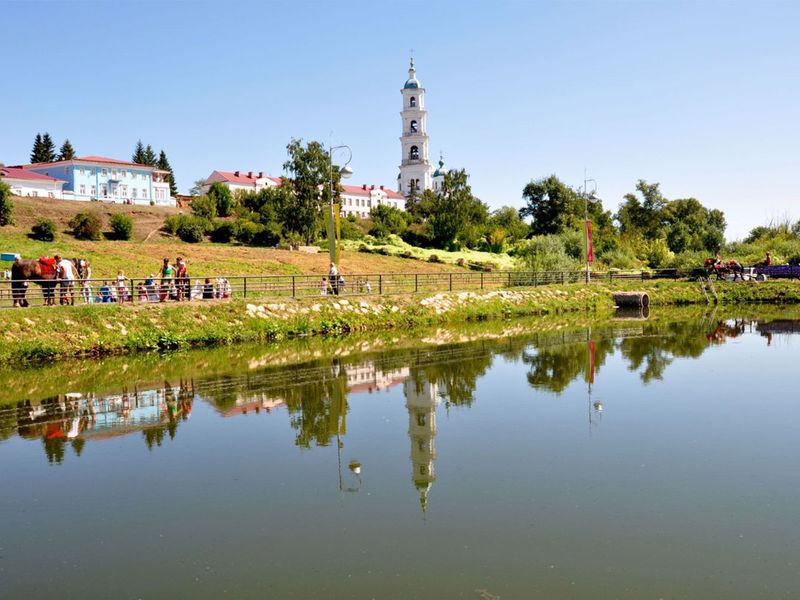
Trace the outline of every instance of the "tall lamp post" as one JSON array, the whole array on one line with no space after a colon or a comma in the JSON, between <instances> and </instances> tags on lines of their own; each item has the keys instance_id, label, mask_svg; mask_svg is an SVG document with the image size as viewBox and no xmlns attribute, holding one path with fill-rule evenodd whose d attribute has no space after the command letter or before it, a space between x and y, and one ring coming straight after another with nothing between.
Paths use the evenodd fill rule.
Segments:
<instances>
[{"instance_id":1,"label":"tall lamp post","mask_svg":"<svg viewBox=\"0 0 800 600\"><path fill-rule=\"evenodd\" d=\"M583 185L581 192L585 202L584 226L585 232L586 264L585 278L586 284L590 283L590 252L589 254L591 240L590 235L590 224L588 212L589 201L601 201L596 195L597 183L594 179L587 178L585 171ZM592 188L590 192L588 186L591 182Z\"/></svg>"},{"instance_id":2,"label":"tall lamp post","mask_svg":"<svg viewBox=\"0 0 800 600\"><path fill-rule=\"evenodd\" d=\"M335 263L336 240L333 201L334 193L333 160L333 153L335 150L344 149L348 150L349 156L344 166L339 169L340 178L348 178L353 175L353 170L349 165L352 159L352 151L350 147L346 145L340 145L338 146L333 146L329 148L329 171L330 175L329 186L329 230L330 262Z\"/></svg>"}]
</instances>

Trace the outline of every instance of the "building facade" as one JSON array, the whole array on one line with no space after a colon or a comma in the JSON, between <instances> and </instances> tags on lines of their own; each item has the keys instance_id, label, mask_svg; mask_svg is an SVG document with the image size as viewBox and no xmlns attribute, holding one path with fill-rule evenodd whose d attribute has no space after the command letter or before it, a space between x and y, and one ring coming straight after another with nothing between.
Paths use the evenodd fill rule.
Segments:
<instances>
[{"instance_id":1,"label":"building facade","mask_svg":"<svg viewBox=\"0 0 800 600\"><path fill-rule=\"evenodd\" d=\"M83 201L101 201L130 204L151 204L167 206L175 206L175 200L170 194L169 173L150 166L98 156L86 156L70 160L24 165L23 169L63 181L62 198Z\"/></svg>"},{"instance_id":2,"label":"building facade","mask_svg":"<svg viewBox=\"0 0 800 600\"><path fill-rule=\"evenodd\" d=\"M367 218L373 208L383 205L405 210L405 198L402 194L389 189L384 186L366 185L359 186L341 185L342 190L340 196L341 203L340 208L340 213L344 218L352 214L359 218Z\"/></svg>"},{"instance_id":3,"label":"building facade","mask_svg":"<svg viewBox=\"0 0 800 600\"><path fill-rule=\"evenodd\" d=\"M202 194L206 194L213 183L221 183L227 187L233 192L240 191L259 191L267 187L274 187L280 185L281 178L275 177L265 176L264 172L242 171L237 171L231 172L215 170L211 174L205 181L201 189Z\"/></svg>"},{"instance_id":4,"label":"building facade","mask_svg":"<svg viewBox=\"0 0 800 600\"><path fill-rule=\"evenodd\" d=\"M37 173L18 167L0 167L0 180L6 183L10 187L12 195L22 196L62 199L62 191L65 181L54 177Z\"/></svg>"}]
</instances>

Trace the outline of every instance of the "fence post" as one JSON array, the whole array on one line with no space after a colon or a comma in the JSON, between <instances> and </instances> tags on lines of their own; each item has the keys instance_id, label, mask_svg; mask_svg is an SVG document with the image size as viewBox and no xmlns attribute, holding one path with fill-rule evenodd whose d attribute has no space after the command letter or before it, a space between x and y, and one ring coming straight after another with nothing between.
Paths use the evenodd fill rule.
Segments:
<instances>
[{"instance_id":1,"label":"fence post","mask_svg":"<svg viewBox=\"0 0 800 600\"><path fill-rule=\"evenodd\" d=\"M536 287L537 285L537 275L535 271L533 273L533 286Z\"/></svg>"},{"instance_id":2,"label":"fence post","mask_svg":"<svg viewBox=\"0 0 800 600\"><path fill-rule=\"evenodd\" d=\"M510 270L508 273L508 288L512 287L512 275Z\"/></svg>"},{"instance_id":3,"label":"fence post","mask_svg":"<svg viewBox=\"0 0 800 600\"><path fill-rule=\"evenodd\" d=\"M296 297L296 286L295 277L293 274L292 279L292 296L293 298Z\"/></svg>"},{"instance_id":4,"label":"fence post","mask_svg":"<svg viewBox=\"0 0 800 600\"><path fill-rule=\"evenodd\" d=\"M379 295L382 295L382 274L379 274Z\"/></svg>"},{"instance_id":5,"label":"fence post","mask_svg":"<svg viewBox=\"0 0 800 600\"><path fill-rule=\"evenodd\" d=\"M415 274L415 293L419 292L418 291L418 274Z\"/></svg>"},{"instance_id":6,"label":"fence post","mask_svg":"<svg viewBox=\"0 0 800 600\"><path fill-rule=\"evenodd\" d=\"M561 284L563 285L565 282L565 274L562 270L561 275Z\"/></svg>"},{"instance_id":7,"label":"fence post","mask_svg":"<svg viewBox=\"0 0 800 600\"><path fill-rule=\"evenodd\" d=\"M609 281L610 285L613 285L613 271L610 271L609 274Z\"/></svg>"},{"instance_id":8,"label":"fence post","mask_svg":"<svg viewBox=\"0 0 800 600\"><path fill-rule=\"evenodd\" d=\"M452 273L450 273L449 276L449 291L453 292L452 291L453 289L452 280Z\"/></svg>"},{"instance_id":9,"label":"fence post","mask_svg":"<svg viewBox=\"0 0 800 600\"><path fill-rule=\"evenodd\" d=\"M641 271L641 280L643 281L645 278L645 272L643 271Z\"/></svg>"},{"instance_id":10,"label":"fence post","mask_svg":"<svg viewBox=\"0 0 800 600\"><path fill-rule=\"evenodd\" d=\"M484 288L484 274L482 271L480 274L480 289L483 290Z\"/></svg>"},{"instance_id":11,"label":"fence post","mask_svg":"<svg viewBox=\"0 0 800 600\"><path fill-rule=\"evenodd\" d=\"M243 277L243 297L246 298L247 296L247 277Z\"/></svg>"}]
</instances>

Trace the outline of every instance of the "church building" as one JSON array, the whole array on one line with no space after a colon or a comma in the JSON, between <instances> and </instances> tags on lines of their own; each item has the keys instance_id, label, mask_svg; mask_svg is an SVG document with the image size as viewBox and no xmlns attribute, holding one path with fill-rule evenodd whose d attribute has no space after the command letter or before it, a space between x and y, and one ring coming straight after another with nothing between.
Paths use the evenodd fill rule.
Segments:
<instances>
[{"instance_id":1,"label":"church building","mask_svg":"<svg viewBox=\"0 0 800 600\"><path fill-rule=\"evenodd\" d=\"M429 138L427 132L427 112L425 108L425 90L417 78L414 59L411 58L408 78L401 91L403 99L403 109L401 113L402 124L401 147L402 152L400 170L398 177L398 192L407 196L413 191L440 190L446 172L443 160L440 156L439 167L434 173L429 156Z\"/></svg>"}]
</instances>

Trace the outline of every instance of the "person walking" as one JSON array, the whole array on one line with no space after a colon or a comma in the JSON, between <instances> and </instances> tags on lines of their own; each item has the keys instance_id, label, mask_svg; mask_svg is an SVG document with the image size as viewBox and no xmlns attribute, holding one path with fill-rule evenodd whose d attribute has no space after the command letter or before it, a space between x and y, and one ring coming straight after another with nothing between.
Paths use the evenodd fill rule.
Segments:
<instances>
[{"instance_id":1,"label":"person walking","mask_svg":"<svg viewBox=\"0 0 800 600\"><path fill-rule=\"evenodd\" d=\"M69 259L62 259L60 255L54 255L56 266L57 274L60 281L60 302L62 305L69 304L74 305L74 292L75 270L74 264Z\"/></svg>"},{"instance_id":2,"label":"person walking","mask_svg":"<svg viewBox=\"0 0 800 600\"><path fill-rule=\"evenodd\" d=\"M127 283L128 279L124 274L123 270L119 270L116 279L117 295L118 303L122 304L127 301L129 296L128 293Z\"/></svg>"},{"instance_id":3,"label":"person walking","mask_svg":"<svg viewBox=\"0 0 800 600\"><path fill-rule=\"evenodd\" d=\"M324 276L323 277L319 288L321 297L322 296L326 296L328 293L328 278Z\"/></svg>"},{"instance_id":4,"label":"person walking","mask_svg":"<svg viewBox=\"0 0 800 600\"><path fill-rule=\"evenodd\" d=\"M334 262L330 262L329 279L332 293L335 295L338 295L338 270Z\"/></svg>"},{"instance_id":5,"label":"person walking","mask_svg":"<svg viewBox=\"0 0 800 600\"><path fill-rule=\"evenodd\" d=\"M89 304L93 302L93 292L91 286L91 265L88 260L80 259L79 268L79 275L81 287L81 294L84 304Z\"/></svg>"}]
</instances>

